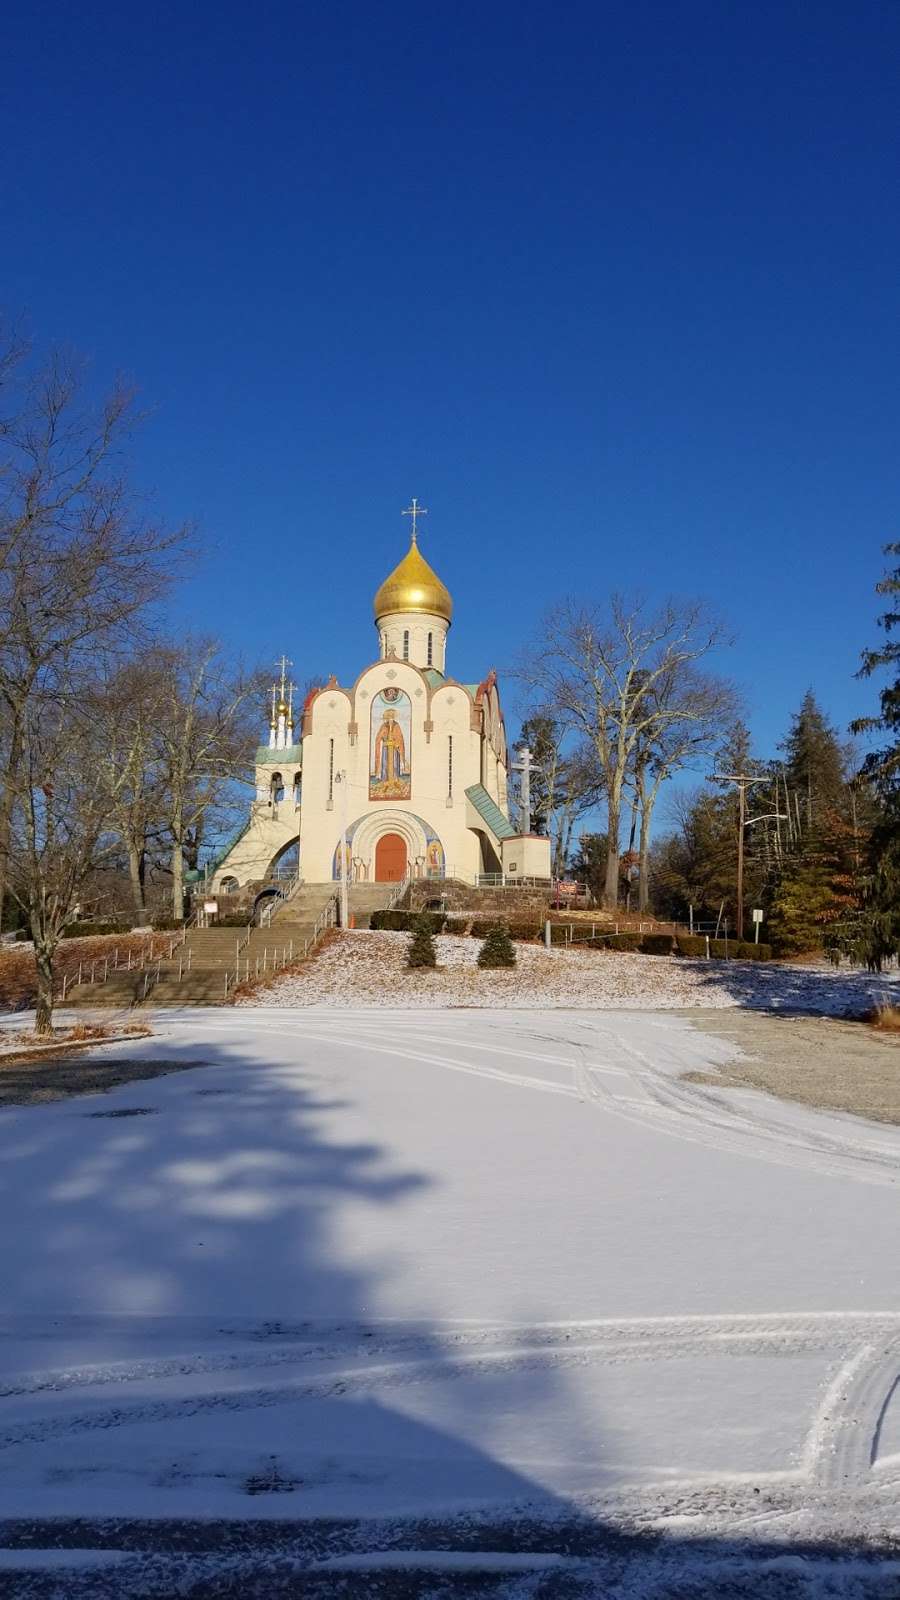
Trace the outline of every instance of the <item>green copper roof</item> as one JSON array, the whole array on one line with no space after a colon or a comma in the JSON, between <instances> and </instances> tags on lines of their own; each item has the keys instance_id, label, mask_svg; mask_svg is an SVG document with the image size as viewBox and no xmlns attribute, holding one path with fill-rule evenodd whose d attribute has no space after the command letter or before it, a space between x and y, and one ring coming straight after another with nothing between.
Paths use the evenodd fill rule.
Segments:
<instances>
[{"instance_id":1,"label":"green copper roof","mask_svg":"<svg viewBox=\"0 0 900 1600\"><path fill-rule=\"evenodd\" d=\"M255 765L302 764L302 744L299 743L283 749L273 749L267 746L261 746L256 750Z\"/></svg>"},{"instance_id":2,"label":"green copper roof","mask_svg":"<svg viewBox=\"0 0 900 1600\"><path fill-rule=\"evenodd\" d=\"M516 838L516 831L506 816L480 783L466 789L465 794L491 833L499 840Z\"/></svg>"},{"instance_id":3,"label":"green copper roof","mask_svg":"<svg viewBox=\"0 0 900 1600\"><path fill-rule=\"evenodd\" d=\"M439 686L445 681L444 674L437 669L433 668L425 668L424 674L431 688L435 688Z\"/></svg>"}]
</instances>

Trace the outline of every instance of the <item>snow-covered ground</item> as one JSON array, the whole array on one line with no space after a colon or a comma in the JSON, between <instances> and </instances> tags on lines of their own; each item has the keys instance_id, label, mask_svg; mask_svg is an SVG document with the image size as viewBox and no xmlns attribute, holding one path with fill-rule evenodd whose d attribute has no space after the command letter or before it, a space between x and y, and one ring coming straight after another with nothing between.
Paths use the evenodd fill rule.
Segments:
<instances>
[{"instance_id":1,"label":"snow-covered ground","mask_svg":"<svg viewBox=\"0 0 900 1600\"><path fill-rule=\"evenodd\" d=\"M725 1536L789 1562L795 1541L821 1537L900 1539L900 1314L897 1247L900 1131L739 1091L682 1082L683 1071L727 1059L732 1046L696 1031L685 1016L644 1013L293 1011L275 1008L159 1016L156 1037L115 1048L118 1054L197 1066L107 1094L0 1113L0 1249L5 1295L0 1331L0 1499L5 1517L298 1519L464 1517L504 1521L508 1566L510 1524L586 1515L618 1530L665 1530L688 1563L699 1535ZM351 1544L328 1559L362 1560Z\"/></svg>"},{"instance_id":2,"label":"snow-covered ground","mask_svg":"<svg viewBox=\"0 0 900 1600\"><path fill-rule=\"evenodd\" d=\"M422 1009L468 1006L498 1009L513 1008L662 1009L747 1007L835 1016L858 1016L898 991L896 972L876 977L857 970L775 963L698 961L599 951L517 944L517 969L509 971L481 971L476 964L480 943L474 938L442 935L435 938L438 970L407 970L408 934L360 931L336 937L303 969L238 1002L243 1005L384 1007L386 993L394 1004Z\"/></svg>"}]
</instances>

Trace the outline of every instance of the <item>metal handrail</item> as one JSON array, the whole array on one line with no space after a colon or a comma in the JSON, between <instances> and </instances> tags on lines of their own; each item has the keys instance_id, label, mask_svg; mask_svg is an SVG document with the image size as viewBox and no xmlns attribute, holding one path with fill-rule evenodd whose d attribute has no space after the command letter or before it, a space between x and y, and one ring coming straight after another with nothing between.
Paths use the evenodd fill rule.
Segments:
<instances>
[{"instance_id":1,"label":"metal handrail","mask_svg":"<svg viewBox=\"0 0 900 1600\"><path fill-rule=\"evenodd\" d=\"M399 882L397 887L390 896L385 909L389 910L395 908L399 901L406 892L409 887L412 880L410 873L408 871Z\"/></svg>"},{"instance_id":2,"label":"metal handrail","mask_svg":"<svg viewBox=\"0 0 900 1600\"><path fill-rule=\"evenodd\" d=\"M115 973L120 970L120 952L118 944L112 951L102 957L95 957L90 964L90 976L84 971L86 963L80 959L75 983L71 987L107 983L111 971ZM156 957L158 968L163 958L161 951L158 956L155 947L156 935L151 932L147 948L141 951L139 961L132 961L134 953L130 948L127 953L127 962L121 962L121 970L130 971L135 968L141 970ZM177 936L170 941L166 959L172 959L175 951L185 940L187 927L182 927ZM55 999L64 1004L70 985L71 974L67 972L63 974L61 990ZM102 977L98 977L98 970L102 965Z\"/></svg>"}]
</instances>

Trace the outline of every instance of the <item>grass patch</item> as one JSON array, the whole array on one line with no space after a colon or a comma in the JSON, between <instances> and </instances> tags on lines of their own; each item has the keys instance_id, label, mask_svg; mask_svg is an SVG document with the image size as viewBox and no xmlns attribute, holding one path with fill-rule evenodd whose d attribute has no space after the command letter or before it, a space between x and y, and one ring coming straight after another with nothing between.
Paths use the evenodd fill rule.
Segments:
<instances>
[{"instance_id":1,"label":"grass patch","mask_svg":"<svg viewBox=\"0 0 900 1600\"><path fill-rule=\"evenodd\" d=\"M883 1003L875 1007L868 1015L866 1019L871 1026L878 1031L891 1034L900 1034L900 1007L889 1003Z\"/></svg>"}]
</instances>

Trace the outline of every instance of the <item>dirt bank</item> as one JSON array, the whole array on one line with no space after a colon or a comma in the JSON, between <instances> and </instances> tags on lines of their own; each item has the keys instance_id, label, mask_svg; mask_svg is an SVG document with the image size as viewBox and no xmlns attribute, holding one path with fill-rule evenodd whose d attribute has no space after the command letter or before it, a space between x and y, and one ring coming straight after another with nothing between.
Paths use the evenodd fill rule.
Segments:
<instances>
[{"instance_id":1,"label":"dirt bank","mask_svg":"<svg viewBox=\"0 0 900 1600\"><path fill-rule=\"evenodd\" d=\"M736 1009L729 1011L696 1011L690 1019L698 1029L738 1045L743 1055L721 1069L685 1074L689 1081L763 1090L785 1099L828 1110L848 1112L878 1121L900 1124L900 1040L875 1032L865 1024L824 1017L782 1016Z\"/></svg>"}]
</instances>

